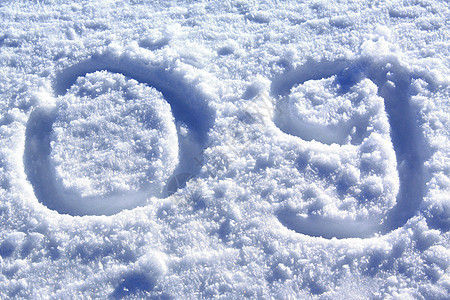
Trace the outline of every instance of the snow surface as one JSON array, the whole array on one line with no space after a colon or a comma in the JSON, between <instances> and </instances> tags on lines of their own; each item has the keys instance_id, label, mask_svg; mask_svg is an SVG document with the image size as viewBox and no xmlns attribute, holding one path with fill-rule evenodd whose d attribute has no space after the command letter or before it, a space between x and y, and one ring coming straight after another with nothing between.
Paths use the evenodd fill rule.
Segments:
<instances>
[{"instance_id":1,"label":"snow surface","mask_svg":"<svg viewBox=\"0 0 450 300\"><path fill-rule=\"evenodd\" d=\"M450 292L450 169L449 6L445 1L307 1L244 1L198 2L185 0L152 2L138 1L41 1L0 3L0 278L0 298L147 298L154 299L228 298L289 299L295 298L352 299L447 299Z\"/></svg>"}]
</instances>

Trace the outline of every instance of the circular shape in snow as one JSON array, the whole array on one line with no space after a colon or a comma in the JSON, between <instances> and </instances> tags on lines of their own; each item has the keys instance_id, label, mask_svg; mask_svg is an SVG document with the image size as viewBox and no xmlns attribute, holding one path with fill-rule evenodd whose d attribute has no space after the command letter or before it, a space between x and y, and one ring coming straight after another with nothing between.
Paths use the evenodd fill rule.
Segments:
<instances>
[{"instance_id":1,"label":"circular shape in snow","mask_svg":"<svg viewBox=\"0 0 450 300\"><path fill-rule=\"evenodd\" d=\"M73 194L85 205L102 206L109 207L118 205L123 208L131 208L144 202L147 197L160 195L165 184L177 165L178 149L177 134L170 107L159 91L119 74L102 71L89 74L79 78L66 95L62 96L57 107L55 120L52 127L50 160L54 167L57 182L62 192ZM122 202L129 201L129 205Z\"/></svg>"},{"instance_id":2,"label":"circular shape in snow","mask_svg":"<svg viewBox=\"0 0 450 300\"><path fill-rule=\"evenodd\" d=\"M335 83L336 75L331 77L319 80L310 80L293 88L287 102L282 110L288 112L279 117L278 124L286 132L298 136L307 141L315 140L327 144L345 144L350 143L358 146L370 132L369 128L384 132L389 132L387 119L379 120L380 113L383 114L383 100L377 94L377 87L370 79L365 79L358 83L344 94Z\"/></svg>"}]
</instances>

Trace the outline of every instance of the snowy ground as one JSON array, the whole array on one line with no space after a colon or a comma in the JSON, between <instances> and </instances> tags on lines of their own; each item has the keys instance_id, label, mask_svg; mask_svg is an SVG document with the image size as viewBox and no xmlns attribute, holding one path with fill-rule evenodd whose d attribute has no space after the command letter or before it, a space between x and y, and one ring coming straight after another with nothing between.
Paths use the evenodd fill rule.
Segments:
<instances>
[{"instance_id":1,"label":"snowy ground","mask_svg":"<svg viewBox=\"0 0 450 300\"><path fill-rule=\"evenodd\" d=\"M445 1L341 1L335 2L243 1L200 2L190 0L154 3L141 1L42 1L0 2L0 298L145 298L178 299L203 298L272 298L282 299L316 297L325 299L390 298L446 299L450 293L450 169L449 6Z\"/></svg>"}]
</instances>

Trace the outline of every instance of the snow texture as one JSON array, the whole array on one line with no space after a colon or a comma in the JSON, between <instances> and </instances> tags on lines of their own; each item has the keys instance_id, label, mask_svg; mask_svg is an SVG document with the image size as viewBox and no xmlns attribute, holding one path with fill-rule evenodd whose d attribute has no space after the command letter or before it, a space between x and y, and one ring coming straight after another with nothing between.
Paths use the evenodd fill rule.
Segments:
<instances>
[{"instance_id":1,"label":"snow texture","mask_svg":"<svg viewBox=\"0 0 450 300\"><path fill-rule=\"evenodd\" d=\"M216 298L288 299L309 298L332 299L447 299L450 292L450 168L449 5L441 1L233 1L78 1L60 1L4 2L0 4L0 287L0 298L49 299L97 298L102 299L177 299Z\"/></svg>"}]
</instances>

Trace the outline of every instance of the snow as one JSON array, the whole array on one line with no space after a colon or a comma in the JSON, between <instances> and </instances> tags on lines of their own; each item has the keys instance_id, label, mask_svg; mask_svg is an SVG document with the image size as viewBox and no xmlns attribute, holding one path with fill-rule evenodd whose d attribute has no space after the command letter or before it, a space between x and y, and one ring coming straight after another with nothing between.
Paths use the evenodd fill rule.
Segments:
<instances>
[{"instance_id":1,"label":"snow","mask_svg":"<svg viewBox=\"0 0 450 300\"><path fill-rule=\"evenodd\" d=\"M450 145L448 5L440 1L306 1L248 1L198 2L188 1L147 2L141 1L65 1L3 2L0 6L0 233L0 298L156 298L171 299L210 298L345 298L446 299L450 293L449 267Z\"/></svg>"},{"instance_id":2,"label":"snow","mask_svg":"<svg viewBox=\"0 0 450 300\"><path fill-rule=\"evenodd\" d=\"M28 168L32 168L36 175L27 175L34 186L43 185L36 177L45 178L40 164L46 164L45 169L55 173L54 187L38 196L43 199L56 198L51 202L59 202L52 207L62 213L77 214L110 214L119 212L123 209L143 205L147 197L152 196L157 197L161 195L170 173L174 171L178 154L178 143L176 130L169 105L157 91L132 80L127 81L123 75L98 72L87 74L85 78L79 77L68 93L59 99L54 112L49 112L52 125L45 129L37 124L47 116L36 116L36 121L28 128L37 127L29 130L40 131L37 136L48 130L46 137L32 138L33 132L28 133L27 152ZM50 155L46 153L39 158L39 153L46 150L36 150L35 144L45 144L48 138ZM82 199L71 199L71 195Z\"/></svg>"}]
</instances>

